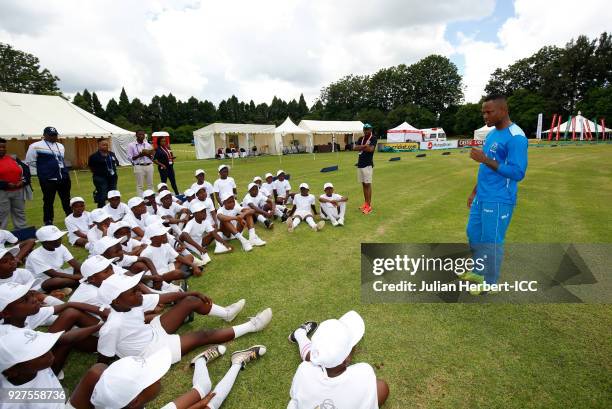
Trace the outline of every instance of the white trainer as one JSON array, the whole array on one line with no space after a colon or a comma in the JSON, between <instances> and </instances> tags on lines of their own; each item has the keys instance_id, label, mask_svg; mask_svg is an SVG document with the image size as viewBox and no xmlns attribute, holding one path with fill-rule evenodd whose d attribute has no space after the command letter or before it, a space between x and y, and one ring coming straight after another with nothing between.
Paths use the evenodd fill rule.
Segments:
<instances>
[{"instance_id":1,"label":"white trainer","mask_svg":"<svg viewBox=\"0 0 612 409\"><path fill-rule=\"evenodd\" d=\"M342 226L344 226L344 218L341 218L338 220L338 224Z\"/></svg>"},{"instance_id":2,"label":"white trainer","mask_svg":"<svg viewBox=\"0 0 612 409\"><path fill-rule=\"evenodd\" d=\"M224 321L229 322L233 321L237 315L241 312L244 307L246 302L244 299L240 299L240 300L226 307L227 315L225 319L224 317Z\"/></svg>"},{"instance_id":3,"label":"white trainer","mask_svg":"<svg viewBox=\"0 0 612 409\"><path fill-rule=\"evenodd\" d=\"M204 266L212 261L208 253L203 253L201 259L204 263Z\"/></svg>"},{"instance_id":4,"label":"white trainer","mask_svg":"<svg viewBox=\"0 0 612 409\"><path fill-rule=\"evenodd\" d=\"M249 239L250 244L253 246L262 246L266 245L266 241L264 241L257 236L255 235Z\"/></svg>"},{"instance_id":5,"label":"white trainer","mask_svg":"<svg viewBox=\"0 0 612 409\"><path fill-rule=\"evenodd\" d=\"M317 231L321 231L324 227L325 226L325 222L323 221L319 221L316 225L316 229Z\"/></svg>"},{"instance_id":6,"label":"white trainer","mask_svg":"<svg viewBox=\"0 0 612 409\"><path fill-rule=\"evenodd\" d=\"M214 254L221 254L226 253L232 251L222 243L218 241L216 241L215 247Z\"/></svg>"},{"instance_id":7,"label":"white trainer","mask_svg":"<svg viewBox=\"0 0 612 409\"><path fill-rule=\"evenodd\" d=\"M250 322L254 327L254 331L260 331L264 329L271 321L272 317L272 312L271 308L267 308L259 313L254 317L250 318Z\"/></svg>"}]
</instances>

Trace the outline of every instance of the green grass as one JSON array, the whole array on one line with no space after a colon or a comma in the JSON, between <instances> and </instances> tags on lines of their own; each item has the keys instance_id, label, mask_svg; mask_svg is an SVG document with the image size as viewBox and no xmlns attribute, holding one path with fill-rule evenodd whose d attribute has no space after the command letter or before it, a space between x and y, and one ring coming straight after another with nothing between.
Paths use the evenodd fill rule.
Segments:
<instances>
[{"instance_id":1,"label":"green grass","mask_svg":"<svg viewBox=\"0 0 612 409\"><path fill-rule=\"evenodd\" d=\"M450 156L441 156L440 152L428 152L426 158L416 159L414 153L376 154L373 213L364 217L356 208L363 202L351 153L291 156L259 158L235 161L231 174L237 182L241 198L251 177L281 168L290 173L293 187L306 180L317 195L326 181L334 182L338 192L350 197L346 226L315 233L301 226L290 236L282 226L258 233L269 244L248 254L240 253L215 257L203 277L191 280L191 286L208 294L222 306L243 297L248 301L237 323L265 307L273 307L274 317L270 327L261 333L248 335L228 345L228 352L255 344L266 344L269 353L242 373L223 408L285 408L293 374L299 363L297 348L287 342L287 333L305 320L325 320L355 308L366 321L366 332L355 359L375 365L379 377L388 381L392 392L385 408L557 408L608 408L612 406L612 308L608 305L450 305L416 304L361 305L360 298L360 242L461 242L465 240L466 198L475 183L476 167L467 154L455 149ZM510 242L612 242L612 183L612 145L531 149L527 176L519 188L519 202L506 239ZM202 167L213 181L219 161L195 161L190 146L175 146L179 159L175 165L181 190L193 182L193 170ZM192 386L188 357L173 367L163 381L163 391L152 407L159 407ZM66 368L66 385L71 389L95 357L74 353ZM78 185L73 174L73 195L82 195L92 207L90 174L78 171ZM125 201L136 191L131 168L121 169L119 185ZM227 356L209 367L214 384L220 380L230 364ZM40 193L28 207L28 220L39 225L42 218ZM180 331L224 325L219 319L200 317ZM326 174L319 173L319 169L339 161L340 171ZM387 162L390 156L402 156L400 162ZM75 250L73 254L83 257L83 252Z\"/></svg>"}]
</instances>

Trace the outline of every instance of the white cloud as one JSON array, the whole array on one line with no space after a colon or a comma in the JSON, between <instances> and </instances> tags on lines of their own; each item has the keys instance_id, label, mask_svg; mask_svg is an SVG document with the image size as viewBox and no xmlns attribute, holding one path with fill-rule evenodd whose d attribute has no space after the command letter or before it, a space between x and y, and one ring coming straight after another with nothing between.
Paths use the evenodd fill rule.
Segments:
<instances>
[{"instance_id":1,"label":"white cloud","mask_svg":"<svg viewBox=\"0 0 612 409\"><path fill-rule=\"evenodd\" d=\"M610 28L610 21L612 21L612 10L608 0L584 0L578 3L572 0L557 0L553 2L526 0L515 0L515 16L507 20L498 31L498 43L479 41L463 36L457 51L465 56L465 65L464 82L467 86L465 99L471 102L478 101L482 95L490 74L498 67L504 68L509 64L521 58L527 57L545 45L564 46L569 40L583 34L593 38Z\"/></svg>"}]
</instances>

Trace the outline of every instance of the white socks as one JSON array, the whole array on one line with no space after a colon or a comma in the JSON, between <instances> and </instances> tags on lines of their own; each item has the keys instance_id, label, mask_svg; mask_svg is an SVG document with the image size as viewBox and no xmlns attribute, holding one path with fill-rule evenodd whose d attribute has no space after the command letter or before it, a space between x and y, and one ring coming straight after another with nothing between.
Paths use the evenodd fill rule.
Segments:
<instances>
[{"instance_id":1,"label":"white socks","mask_svg":"<svg viewBox=\"0 0 612 409\"><path fill-rule=\"evenodd\" d=\"M279 210L279 206L276 206L275 209L275 214L277 217L281 217L283 216L283 212L280 208Z\"/></svg>"},{"instance_id":2,"label":"white socks","mask_svg":"<svg viewBox=\"0 0 612 409\"><path fill-rule=\"evenodd\" d=\"M255 332L257 330L256 329L251 321L250 320L246 322L246 323L234 326L232 328L235 334L235 338L241 337L242 336L251 332Z\"/></svg>"},{"instance_id":3,"label":"white socks","mask_svg":"<svg viewBox=\"0 0 612 409\"><path fill-rule=\"evenodd\" d=\"M247 240L242 234L242 232L239 232L234 235L235 238L237 239L242 243L246 242Z\"/></svg>"},{"instance_id":4,"label":"white socks","mask_svg":"<svg viewBox=\"0 0 612 409\"><path fill-rule=\"evenodd\" d=\"M294 230L299 224L300 224L301 220L300 218L294 218L292 222Z\"/></svg>"},{"instance_id":5,"label":"white socks","mask_svg":"<svg viewBox=\"0 0 612 409\"><path fill-rule=\"evenodd\" d=\"M228 315L228 311L227 308L214 304L213 303L211 309L208 315L208 316L226 319Z\"/></svg>"},{"instance_id":6,"label":"white socks","mask_svg":"<svg viewBox=\"0 0 612 409\"><path fill-rule=\"evenodd\" d=\"M267 220L264 216L260 214L260 215L257 216L257 221L258 221L263 224L265 224L266 219Z\"/></svg>"},{"instance_id":7,"label":"white socks","mask_svg":"<svg viewBox=\"0 0 612 409\"><path fill-rule=\"evenodd\" d=\"M312 229L316 229L316 224L313 217L307 217L305 221Z\"/></svg>"},{"instance_id":8,"label":"white socks","mask_svg":"<svg viewBox=\"0 0 612 409\"><path fill-rule=\"evenodd\" d=\"M54 306L63 304L64 302L52 296L47 295L44 299L44 304L47 306Z\"/></svg>"},{"instance_id":9,"label":"white socks","mask_svg":"<svg viewBox=\"0 0 612 409\"><path fill-rule=\"evenodd\" d=\"M294 333L294 337L297 341L300 355L301 359L304 361L311 348L311 343L307 336L306 330L302 328L298 328Z\"/></svg>"},{"instance_id":10,"label":"white socks","mask_svg":"<svg viewBox=\"0 0 612 409\"><path fill-rule=\"evenodd\" d=\"M257 237L255 230L255 228L250 228L248 232L249 232L249 238L252 238Z\"/></svg>"},{"instance_id":11,"label":"white socks","mask_svg":"<svg viewBox=\"0 0 612 409\"><path fill-rule=\"evenodd\" d=\"M229 394L241 369L241 364L232 364L228 371L222 379L215 387L213 391L215 395L207 406L211 409L219 409L222 404Z\"/></svg>"},{"instance_id":12,"label":"white socks","mask_svg":"<svg viewBox=\"0 0 612 409\"><path fill-rule=\"evenodd\" d=\"M210 391L212 387L212 382L209 375L207 368L205 359L199 359L195 361L195 366L192 383L194 388L199 392L201 398L204 398Z\"/></svg>"}]
</instances>

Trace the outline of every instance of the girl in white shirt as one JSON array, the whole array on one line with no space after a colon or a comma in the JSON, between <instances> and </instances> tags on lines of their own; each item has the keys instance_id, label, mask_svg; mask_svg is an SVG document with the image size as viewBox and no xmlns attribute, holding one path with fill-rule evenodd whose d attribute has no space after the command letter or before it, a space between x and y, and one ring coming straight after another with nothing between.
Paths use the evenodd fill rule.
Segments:
<instances>
[{"instance_id":1,"label":"girl in white shirt","mask_svg":"<svg viewBox=\"0 0 612 409\"><path fill-rule=\"evenodd\" d=\"M295 228L299 225L301 221L305 221L314 231L321 231L325 224L323 220L315 224L314 217L317 213L315 205L315 199L313 195L309 193L309 186L305 182L299 185L300 193L295 195L293 201L293 206L289 213L289 216L287 220L288 231L293 232Z\"/></svg>"}]
</instances>

